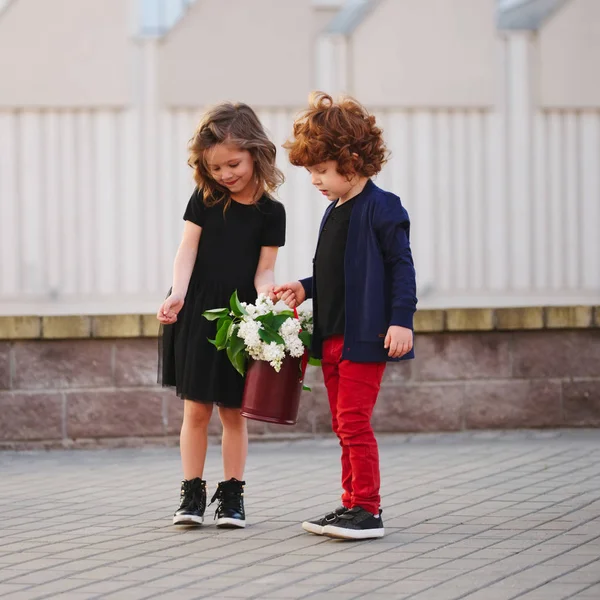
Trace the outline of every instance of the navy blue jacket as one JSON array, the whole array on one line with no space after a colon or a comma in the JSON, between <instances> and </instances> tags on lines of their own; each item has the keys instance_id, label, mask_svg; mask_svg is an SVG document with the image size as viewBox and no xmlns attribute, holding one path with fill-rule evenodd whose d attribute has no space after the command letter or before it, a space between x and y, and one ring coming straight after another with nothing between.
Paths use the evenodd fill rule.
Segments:
<instances>
[{"instance_id":1,"label":"navy blue jacket","mask_svg":"<svg viewBox=\"0 0 600 600\"><path fill-rule=\"evenodd\" d=\"M383 345L389 325L399 325L413 330L413 317L417 305L415 273L409 240L410 226L409 218L398 197L379 188L369 179L364 189L355 199L349 226L345 256L345 323L343 359L359 362L379 362L405 360L415 357L413 349L400 359L391 359ZM322 358L322 341L318 332L318 304L317 289L313 286L314 262L313 258L313 276L301 281L308 298L313 298L314 328L312 352L315 357ZM325 213L320 228L320 232L336 203L332 201Z\"/></svg>"}]
</instances>

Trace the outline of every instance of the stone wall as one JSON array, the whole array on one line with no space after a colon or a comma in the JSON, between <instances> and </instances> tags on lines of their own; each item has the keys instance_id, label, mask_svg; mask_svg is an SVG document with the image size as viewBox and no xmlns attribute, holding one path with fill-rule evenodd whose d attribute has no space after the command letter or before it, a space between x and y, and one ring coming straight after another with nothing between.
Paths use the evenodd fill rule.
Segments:
<instances>
[{"instance_id":1,"label":"stone wall","mask_svg":"<svg viewBox=\"0 0 600 600\"><path fill-rule=\"evenodd\" d=\"M490 428L600 427L600 307L539 307L519 309L457 309L442 311L419 311L415 322L417 360L388 366L373 420L377 432L443 431ZM120 315L116 316L42 317L0 317L0 447L119 445L144 442L157 443L176 443L182 416L182 402L172 392L156 386L157 324L152 315ZM303 394L299 423L294 428L248 421L253 436L312 435L330 432L328 404L319 369L309 368L307 379L314 392ZM215 413L210 432L216 436L221 429Z\"/></svg>"}]
</instances>

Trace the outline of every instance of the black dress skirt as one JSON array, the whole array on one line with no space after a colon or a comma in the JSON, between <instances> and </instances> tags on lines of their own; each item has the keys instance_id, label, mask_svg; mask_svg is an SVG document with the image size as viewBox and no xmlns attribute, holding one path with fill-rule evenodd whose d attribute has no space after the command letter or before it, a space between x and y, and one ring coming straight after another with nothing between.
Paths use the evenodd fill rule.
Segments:
<instances>
[{"instance_id":1,"label":"black dress skirt","mask_svg":"<svg viewBox=\"0 0 600 600\"><path fill-rule=\"evenodd\" d=\"M209 321L202 316L204 311L228 306L231 295L237 289L240 301L253 303L257 297L254 280L262 246L283 246L285 242L285 210L282 204L265 195L255 205L245 205L232 200L225 213L223 202L211 207L204 206L201 191L195 190L189 202L183 218L202 227L197 256L184 305L175 324L162 326L159 341L159 383L174 388L181 398L232 408L241 408L244 379L232 366L225 351L219 351L207 340L216 338L216 321Z\"/></svg>"}]
</instances>

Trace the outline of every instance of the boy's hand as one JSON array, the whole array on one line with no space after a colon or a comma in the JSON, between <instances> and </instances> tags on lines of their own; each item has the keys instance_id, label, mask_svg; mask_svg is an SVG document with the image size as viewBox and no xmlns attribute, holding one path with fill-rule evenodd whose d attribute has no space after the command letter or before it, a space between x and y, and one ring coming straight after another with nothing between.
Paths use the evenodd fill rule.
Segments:
<instances>
[{"instance_id":1,"label":"boy's hand","mask_svg":"<svg viewBox=\"0 0 600 600\"><path fill-rule=\"evenodd\" d=\"M301 305L306 300L306 293L303 286L298 280L294 282L290 282L279 286L275 288L274 292L279 300L281 300L287 304L289 308L295 308Z\"/></svg>"},{"instance_id":2,"label":"boy's hand","mask_svg":"<svg viewBox=\"0 0 600 600\"><path fill-rule=\"evenodd\" d=\"M389 356L392 358L399 358L408 353L413 348L413 333L410 329L400 326L390 326L386 335L384 345L385 349L389 349Z\"/></svg>"},{"instance_id":3,"label":"boy's hand","mask_svg":"<svg viewBox=\"0 0 600 600\"><path fill-rule=\"evenodd\" d=\"M163 303L159 309L157 315L157 319L163 324L174 324L177 320L177 316L184 304L184 297L178 294L171 294Z\"/></svg>"}]
</instances>

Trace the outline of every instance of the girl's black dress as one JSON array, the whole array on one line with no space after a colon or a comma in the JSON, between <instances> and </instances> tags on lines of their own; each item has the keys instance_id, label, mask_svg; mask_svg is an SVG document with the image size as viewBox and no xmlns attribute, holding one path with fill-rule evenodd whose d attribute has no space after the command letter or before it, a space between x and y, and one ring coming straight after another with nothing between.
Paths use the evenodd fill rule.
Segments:
<instances>
[{"instance_id":1,"label":"girl's black dress","mask_svg":"<svg viewBox=\"0 0 600 600\"><path fill-rule=\"evenodd\" d=\"M237 289L240 301L253 303L257 296L254 279L262 246L284 246L286 214L283 204L264 195L255 205L245 205L232 200L225 213L223 202L211 207L204 206L201 190L196 189L189 201L183 218L202 227L197 256L184 305L178 316L177 323L163 326L159 342L159 382L166 386L174 387L181 398L232 408L241 408L244 379L232 366L225 351L219 351L207 341L216 337L216 321L209 321L202 316L204 311L215 308L227 307L232 293Z\"/></svg>"}]
</instances>

